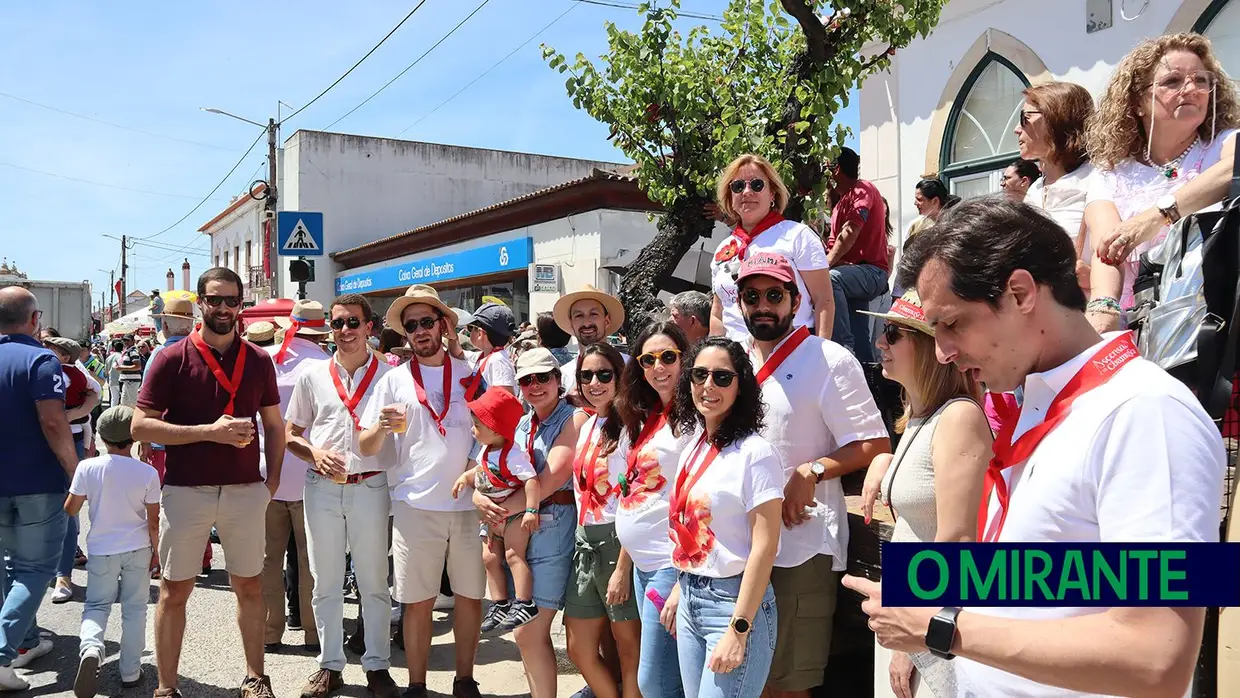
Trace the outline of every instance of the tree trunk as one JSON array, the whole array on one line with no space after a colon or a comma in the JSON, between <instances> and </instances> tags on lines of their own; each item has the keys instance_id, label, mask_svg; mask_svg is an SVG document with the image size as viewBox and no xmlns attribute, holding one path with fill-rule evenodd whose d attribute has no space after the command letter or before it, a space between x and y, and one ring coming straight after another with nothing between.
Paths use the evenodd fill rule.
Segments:
<instances>
[{"instance_id":1,"label":"tree trunk","mask_svg":"<svg viewBox=\"0 0 1240 698\"><path fill-rule=\"evenodd\" d=\"M625 309L626 320L624 328L625 335L631 342L657 314L665 310L665 305L656 297L659 291L671 276L681 259L702 237L708 237L715 222L703 214L704 205L711 201L703 196L691 196L677 200L670 209L659 217L657 224L658 232L652 241L643 248L636 259L626 270L621 282L619 297Z\"/></svg>"}]
</instances>

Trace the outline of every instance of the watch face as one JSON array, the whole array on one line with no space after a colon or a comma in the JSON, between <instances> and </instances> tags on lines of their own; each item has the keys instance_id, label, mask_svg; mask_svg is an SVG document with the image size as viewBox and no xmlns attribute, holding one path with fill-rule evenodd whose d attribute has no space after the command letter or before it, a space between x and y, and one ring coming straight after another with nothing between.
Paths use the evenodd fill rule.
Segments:
<instances>
[{"instance_id":1,"label":"watch face","mask_svg":"<svg viewBox=\"0 0 1240 698\"><path fill-rule=\"evenodd\" d=\"M949 654L954 640L955 630L955 623L936 615L931 619L926 638L926 644L929 649L941 654Z\"/></svg>"},{"instance_id":2,"label":"watch face","mask_svg":"<svg viewBox=\"0 0 1240 698\"><path fill-rule=\"evenodd\" d=\"M743 634L749 632L750 624L748 620L741 618L737 618L733 620L732 628L738 633Z\"/></svg>"},{"instance_id":3,"label":"watch face","mask_svg":"<svg viewBox=\"0 0 1240 698\"><path fill-rule=\"evenodd\" d=\"M1160 197L1156 203L1157 208L1162 209L1169 209L1176 206L1176 198L1172 195L1165 195Z\"/></svg>"}]
</instances>

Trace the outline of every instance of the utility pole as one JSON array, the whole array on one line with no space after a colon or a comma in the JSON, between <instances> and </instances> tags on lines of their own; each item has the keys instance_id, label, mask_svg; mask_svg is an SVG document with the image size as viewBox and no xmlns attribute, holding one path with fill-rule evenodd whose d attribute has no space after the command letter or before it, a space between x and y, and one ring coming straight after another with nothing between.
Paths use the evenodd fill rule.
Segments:
<instances>
[{"instance_id":1,"label":"utility pole","mask_svg":"<svg viewBox=\"0 0 1240 698\"><path fill-rule=\"evenodd\" d=\"M115 270L110 271L110 281L108 291L109 299L108 308L110 312L115 303L113 296L115 293Z\"/></svg>"},{"instance_id":2,"label":"utility pole","mask_svg":"<svg viewBox=\"0 0 1240 698\"><path fill-rule=\"evenodd\" d=\"M268 158L269 170L265 201L266 217L265 215L266 234L268 238L268 258L269 262L267 270L269 293L269 298L275 298L280 296L277 286L278 244L278 237L276 228L278 195L277 186L278 169L277 164L277 136L279 123L273 118L268 121L267 129L268 141Z\"/></svg>"},{"instance_id":3,"label":"utility pole","mask_svg":"<svg viewBox=\"0 0 1240 698\"><path fill-rule=\"evenodd\" d=\"M126 300L127 286L127 236L122 235L121 241L122 245L121 256L121 289L119 294L120 314L122 317L127 314L127 304Z\"/></svg>"}]
</instances>

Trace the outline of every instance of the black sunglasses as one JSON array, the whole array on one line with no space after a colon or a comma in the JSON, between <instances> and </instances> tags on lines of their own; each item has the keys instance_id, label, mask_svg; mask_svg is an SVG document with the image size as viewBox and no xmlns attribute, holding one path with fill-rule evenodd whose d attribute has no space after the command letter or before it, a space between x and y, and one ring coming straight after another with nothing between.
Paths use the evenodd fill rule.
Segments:
<instances>
[{"instance_id":1,"label":"black sunglasses","mask_svg":"<svg viewBox=\"0 0 1240 698\"><path fill-rule=\"evenodd\" d=\"M610 384L614 378L615 374L613 370L606 369L595 371L583 369L579 371L579 382L584 385L592 382L596 377L601 384Z\"/></svg>"},{"instance_id":2,"label":"black sunglasses","mask_svg":"<svg viewBox=\"0 0 1240 698\"><path fill-rule=\"evenodd\" d=\"M785 289L777 288L769 288L763 293L756 289L746 289L741 294L741 300L745 305L754 306L758 305L763 296L770 305L778 305L782 303L785 297L789 295Z\"/></svg>"},{"instance_id":3,"label":"black sunglasses","mask_svg":"<svg viewBox=\"0 0 1240 698\"><path fill-rule=\"evenodd\" d=\"M209 307L217 307L223 304L230 308L235 308L239 306L242 299L238 296L227 296L205 295L201 298Z\"/></svg>"},{"instance_id":4,"label":"black sunglasses","mask_svg":"<svg viewBox=\"0 0 1240 698\"><path fill-rule=\"evenodd\" d=\"M640 355L637 359L641 366L648 369L654 367L657 361L669 366L678 363L681 353L678 349L669 349L657 353L649 352Z\"/></svg>"},{"instance_id":5,"label":"black sunglasses","mask_svg":"<svg viewBox=\"0 0 1240 698\"><path fill-rule=\"evenodd\" d=\"M412 320L406 321L403 325L406 332L411 334L415 332L420 328L429 330L435 328L441 319L441 316L436 316L432 317L424 317L419 320Z\"/></svg>"},{"instance_id":6,"label":"black sunglasses","mask_svg":"<svg viewBox=\"0 0 1240 698\"><path fill-rule=\"evenodd\" d=\"M729 190L734 194L740 194L745 190L747 183L750 190L755 193L759 193L763 191L766 184L764 180L760 178L754 178L748 181L741 179L732 180L729 184Z\"/></svg>"},{"instance_id":7,"label":"black sunglasses","mask_svg":"<svg viewBox=\"0 0 1240 698\"><path fill-rule=\"evenodd\" d=\"M703 367L693 367L690 372L691 381L696 385L704 385L709 376L715 385L721 388L725 388L731 385L738 374L732 371L719 369L715 370L711 370Z\"/></svg>"},{"instance_id":8,"label":"black sunglasses","mask_svg":"<svg viewBox=\"0 0 1240 698\"><path fill-rule=\"evenodd\" d=\"M906 330L894 324L888 324L884 326L883 333L883 337L888 345L894 345L899 339L905 335Z\"/></svg>"},{"instance_id":9,"label":"black sunglasses","mask_svg":"<svg viewBox=\"0 0 1240 698\"><path fill-rule=\"evenodd\" d=\"M347 318L336 318L331 320L330 325L334 330L342 330L346 325L350 329L358 329L363 321L353 315Z\"/></svg>"},{"instance_id":10,"label":"black sunglasses","mask_svg":"<svg viewBox=\"0 0 1240 698\"><path fill-rule=\"evenodd\" d=\"M544 372L546 373L541 373L525 375L518 379L518 384L522 387L528 387L536 381L540 384L547 384L553 377L553 372Z\"/></svg>"},{"instance_id":11,"label":"black sunglasses","mask_svg":"<svg viewBox=\"0 0 1240 698\"><path fill-rule=\"evenodd\" d=\"M1028 128L1030 122L1029 115L1037 114L1041 114L1041 111L1031 110L1022 110L1020 113L1019 121L1021 128Z\"/></svg>"}]
</instances>

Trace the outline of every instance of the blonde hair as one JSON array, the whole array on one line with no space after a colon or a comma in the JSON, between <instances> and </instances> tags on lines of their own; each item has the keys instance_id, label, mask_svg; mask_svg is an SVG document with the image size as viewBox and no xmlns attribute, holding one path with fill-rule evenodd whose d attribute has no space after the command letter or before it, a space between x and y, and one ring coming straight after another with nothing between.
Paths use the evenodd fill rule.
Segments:
<instances>
[{"instance_id":1,"label":"blonde hair","mask_svg":"<svg viewBox=\"0 0 1240 698\"><path fill-rule=\"evenodd\" d=\"M788 189L770 162L759 155L753 154L744 154L733 160L723 171L718 181L716 195L719 207L725 213L729 220L739 221L739 215L732 206L729 186L731 181L736 178L737 172L746 165L753 165L762 171L763 177L771 189L774 199L774 205L773 210L782 213L788 204L790 197Z\"/></svg>"},{"instance_id":2,"label":"blonde hair","mask_svg":"<svg viewBox=\"0 0 1240 698\"><path fill-rule=\"evenodd\" d=\"M1209 39L1197 33L1180 33L1162 36L1144 41L1124 57L1116 67L1098 108L1088 122L1086 138L1090 160L1104 169L1112 169L1120 162L1131 157L1141 157L1145 150L1147 134L1142 119L1137 114L1140 104L1149 101L1145 91L1150 88L1159 62L1168 52L1177 50L1191 52L1198 56L1205 68L1216 76L1215 93L1208 103L1206 116L1198 130L1199 137L1206 142L1212 141L1219 131L1240 126L1240 109L1237 105L1235 89L1212 50Z\"/></svg>"},{"instance_id":3,"label":"blonde hair","mask_svg":"<svg viewBox=\"0 0 1240 698\"><path fill-rule=\"evenodd\" d=\"M904 433L911 418L924 417L935 412L951 399L959 397L971 398L980 405L982 400L981 386L970 376L962 372L954 364L942 364L937 360L934 338L923 332L902 328L906 340L913 343L914 376L917 392L924 397L923 412L914 414L906 390L902 396L904 411L895 424L896 433Z\"/></svg>"}]
</instances>

